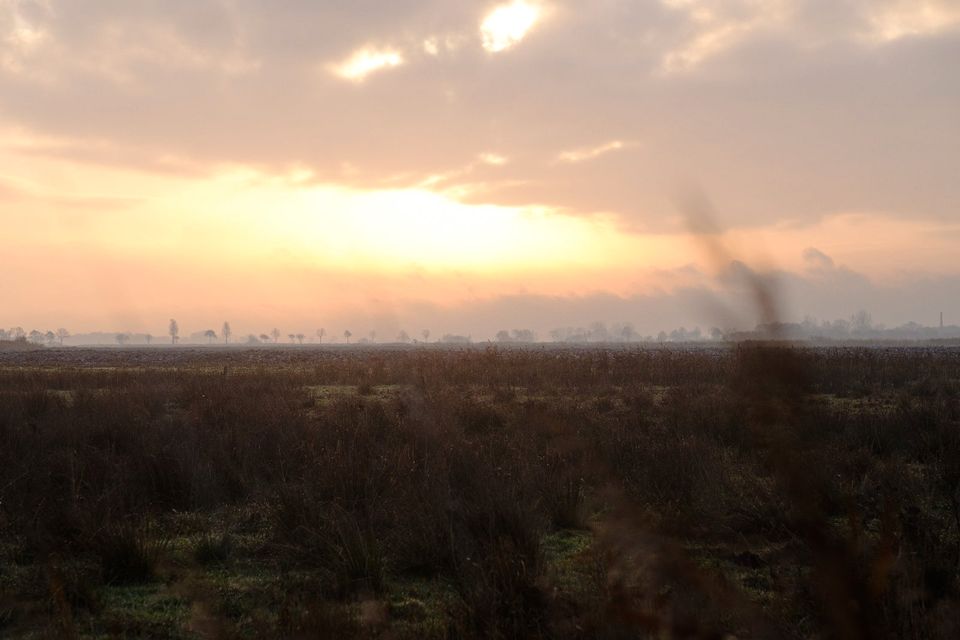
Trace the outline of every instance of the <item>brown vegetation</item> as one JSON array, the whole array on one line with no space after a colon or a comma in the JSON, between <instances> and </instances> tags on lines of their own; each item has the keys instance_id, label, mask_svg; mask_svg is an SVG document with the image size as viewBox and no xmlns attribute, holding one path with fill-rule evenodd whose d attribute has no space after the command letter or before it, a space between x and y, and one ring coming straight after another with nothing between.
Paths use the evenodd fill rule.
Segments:
<instances>
[{"instance_id":1,"label":"brown vegetation","mask_svg":"<svg viewBox=\"0 0 960 640\"><path fill-rule=\"evenodd\" d=\"M771 345L707 349L416 349L199 352L188 350L6 354L0 361L0 625L0 635L167 637L635 637L639 634L678 637L957 637L960 536L960 352L946 349L781 349Z\"/></svg>"}]
</instances>

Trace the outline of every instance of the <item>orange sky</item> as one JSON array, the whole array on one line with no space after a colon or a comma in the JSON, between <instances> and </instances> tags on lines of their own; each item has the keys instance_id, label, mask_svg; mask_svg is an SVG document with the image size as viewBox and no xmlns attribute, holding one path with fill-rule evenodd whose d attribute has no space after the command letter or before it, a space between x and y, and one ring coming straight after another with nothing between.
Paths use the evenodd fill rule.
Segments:
<instances>
[{"instance_id":1,"label":"orange sky","mask_svg":"<svg viewBox=\"0 0 960 640\"><path fill-rule=\"evenodd\" d=\"M0 286L0 326L164 333L167 319L176 316L187 334L231 320L237 333L354 328L355 333L433 330L487 337L500 328L549 328L593 322L632 322L642 332L716 322L703 301L736 288L690 234L682 203L692 191L709 194L731 258L781 275L787 317L839 317L865 307L884 322L929 321L940 309L960 317L960 178L960 81L949 63L960 51L960 11L949 1L812 2L672 0L584 4L570 1L354 3L176 2L165 4L92 0L81 9L65 0L0 0Z\"/></svg>"}]
</instances>

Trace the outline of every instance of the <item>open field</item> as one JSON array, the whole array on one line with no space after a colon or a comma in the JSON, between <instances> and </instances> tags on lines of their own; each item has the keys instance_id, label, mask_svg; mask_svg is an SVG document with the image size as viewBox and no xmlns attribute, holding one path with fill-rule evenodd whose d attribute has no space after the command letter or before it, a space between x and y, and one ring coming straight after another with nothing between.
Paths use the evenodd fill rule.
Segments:
<instances>
[{"instance_id":1,"label":"open field","mask_svg":"<svg viewBox=\"0 0 960 640\"><path fill-rule=\"evenodd\" d=\"M432 347L69 349L0 352L0 638L277 638L381 637L388 638L877 637L960 638L960 348L613 347L446 348Z\"/></svg>"}]
</instances>

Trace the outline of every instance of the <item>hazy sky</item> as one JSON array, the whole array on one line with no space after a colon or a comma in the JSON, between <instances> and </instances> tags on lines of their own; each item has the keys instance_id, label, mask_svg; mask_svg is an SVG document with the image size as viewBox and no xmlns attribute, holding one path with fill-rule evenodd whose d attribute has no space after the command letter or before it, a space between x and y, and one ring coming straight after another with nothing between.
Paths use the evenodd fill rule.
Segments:
<instances>
[{"instance_id":1,"label":"hazy sky","mask_svg":"<svg viewBox=\"0 0 960 640\"><path fill-rule=\"evenodd\" d=\"M713 263L689 232L683 203L696 193L708 196L732 259L777 276L787 318L846 316L862 308L888 324L960 319L960 0L389 0L0 0L0 326L165 332L167 318L176 317L186 333L232 321L236 332L377 330L382 337L403 329L492 335L497 329L630 321L645 334L671 327L730 323L710 301L740 301L739 263Z\"/></svg>"}]
</instances>

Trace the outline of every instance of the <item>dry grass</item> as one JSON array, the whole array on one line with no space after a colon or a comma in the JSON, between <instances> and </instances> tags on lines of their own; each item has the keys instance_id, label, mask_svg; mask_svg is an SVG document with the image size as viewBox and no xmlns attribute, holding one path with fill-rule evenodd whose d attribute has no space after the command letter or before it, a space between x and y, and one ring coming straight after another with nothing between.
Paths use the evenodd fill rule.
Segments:
<instances>
[{"instance_id":1,"label":"dry grass","mask_svg":"<svg viewBox=\"0 0 960 640\"><path fill-rule=\"evenodd\" d=\"M952 350L856 349L796 350L760 345L726 349L438 349L194 352L140 350L134 356L93 351L7 354L0 384L0 635L101 635L117 629L136 637L186 637L202 627L209 637L318 637L329 634L363 637L634 637L639 633L677 637L955 637L960 553L960 353Z\"/></svg>"}]
</instances>

